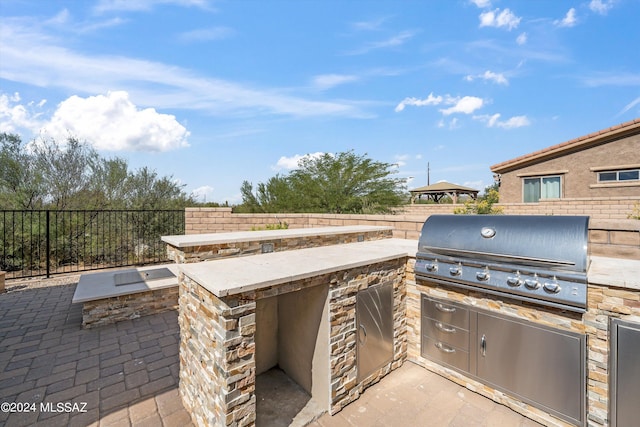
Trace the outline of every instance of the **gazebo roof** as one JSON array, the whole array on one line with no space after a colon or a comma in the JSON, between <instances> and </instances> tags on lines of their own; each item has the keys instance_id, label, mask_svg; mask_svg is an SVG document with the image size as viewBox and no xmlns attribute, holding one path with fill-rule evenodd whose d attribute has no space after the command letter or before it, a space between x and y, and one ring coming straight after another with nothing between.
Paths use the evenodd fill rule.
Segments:
<instances>
[{"instance_id":1,"label":"gazebo roof","mask_svg":"<svg viewBox=\"0 0 640 427\"><path fill-rule=\"evenodd\" d=\"M430 185L416 188L409 191L412 193L419 193L423 194L434 193L445 193L456 192L460 194L468 194L472 193L476 194L480 191L472 188L459 185L451 183L444 181L443 181Z\"/></svg>"},{"instance_id":2,"label":"gazebo roof","mask_svg":"<svg viewBox=\"0 0 640 427\"><path fill-rule=\"evenodd\" d=\"M455 204L456 203L459 195L470 195L472 199L476 199L479 191L472 188L450 183L445 181L442 181L431 185L420 187L410 190L411 196L411 202L414 203L416 198L419 198L423 195L437 203L445 196L450 196Z\"/></svg>"}]
</instances>

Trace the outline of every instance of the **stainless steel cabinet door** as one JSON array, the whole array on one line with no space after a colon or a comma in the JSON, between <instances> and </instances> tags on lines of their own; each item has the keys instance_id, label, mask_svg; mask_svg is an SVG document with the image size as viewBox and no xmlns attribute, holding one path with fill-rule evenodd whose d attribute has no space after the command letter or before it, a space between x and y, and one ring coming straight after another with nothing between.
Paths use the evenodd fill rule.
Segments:
<instances>
[{"instance_id":1,"label":"stainless steel cabinet door","mask_svg":"<svg viewBox=\"0 0 640 427\"><path fill-rule=\"evenodd\" d=\"M584 425L585 413L585 388L586 340L584 335L553 329L483 313L478 313L477 352L477 376L495 387L516 395L529 402L545 408L556 415L578 425Z\"/></svg>"},{"instance_id":2,"label":"stainless steel cabinet door","mask_svg":"<svg viewBox=\"0 0 640 427\"><path fill-rule=\"evenodd\" d=\"M611 418L612 426L617 427L637 425L640 421L640 407L639 403L640 395L640 324L617 319L613 319L611 323L611 386L610 390Z\"/></svg>"},{"instance_id":3,"label":"stainless steel cabinet door","mask_svg":"<svg viewBox=\"0 0 640 427\"><path fill-rule=\"evenodd\" d=\"M392 361L393 357L393 287L392 283L372 286L358 293L356 299L357 345L357 381L359 382L384 365Z\"/></svg>"}]
</instances>

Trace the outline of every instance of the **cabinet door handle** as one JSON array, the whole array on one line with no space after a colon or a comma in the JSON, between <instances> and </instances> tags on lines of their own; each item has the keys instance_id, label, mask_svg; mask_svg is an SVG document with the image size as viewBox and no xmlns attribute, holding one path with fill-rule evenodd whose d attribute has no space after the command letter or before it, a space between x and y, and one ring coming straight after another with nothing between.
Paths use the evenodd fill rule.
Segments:
<instances>
[{"instance_id":1,"label":"cabinet door handle","mask_svg":"<svg viewBox=\"0 0 640 427\"><path fill-rule=\"evenodd\" d=\"M441 322L435 322L435 327L441 331L447 333L455 333L457 329L453 328L448 328L444 326Z\"/></svg>"},{"instance_id":2,"label":"cabinet door handle","mask_svg":"<svg viewBox=\"0 0 640 427\"><path fill-rule=\"evenodd\" d=\"M367 334L365 326L362 324L360 324L360 329L359 340L361 345L364 345L366 342L367 338Z\"/></svg>"},{"instance_id":3,"label":"cabinet door handle","mask_svg":"<svg viewBox=\"0 0 640 427\"><path fill-rule=\"evenodd\" d=\"M481 338L481 346L480 344L481 349L481 353L483 357L486 356L486 336L483 334Z\"/></svg>"},{"instance_id":4,"label":"cabinet door handle","mask_svg":"<svg viewBox=\"0 0 640 427\"><path fill-rule=\"evenodd\" d=\"M440 303L436 303L435 306L439 311L447 313L452 313L456 311L456 308L454 307L447 307Z\"/></svg>"},{"instance_id":5,"label":"cabinet door handle","mask_svg":"<svg viewBox=\"0 0 640 427\"><path fill-rule=\"evenodd\" d=\"M456 350L447 346L440 342L437 342L435 345L436 348L445 353L455 353Z\"/></svg>"}]
</instances>

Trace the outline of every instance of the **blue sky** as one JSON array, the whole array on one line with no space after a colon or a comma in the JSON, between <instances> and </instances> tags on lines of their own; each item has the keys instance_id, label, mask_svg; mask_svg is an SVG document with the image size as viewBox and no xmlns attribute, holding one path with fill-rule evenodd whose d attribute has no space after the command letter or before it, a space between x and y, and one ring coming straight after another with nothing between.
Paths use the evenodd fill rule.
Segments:
<instances>
[{"instance_id":1,"label":"blue sky","mask_svg":"<svg viewBox=\"0 0 640 427\"><path fill-rule=\"evenodd\" d=\"M379 161L397 164L397 176L408 179L408 188L426 185L429 162L431 183L444 180L481 189L493 182L490 165L640 117L640 0L531 1L489 0L318 0L69 0L1 0L0 9L0 131L20 134L25 142L42 135L63 141L69 133L94 145L105 157L124 157L133 168L148 166L181 182L202 201L239 203L241 181L262 182L277 173L288 173L302 155L353 150Z\"/></svg>"}]
</instances>

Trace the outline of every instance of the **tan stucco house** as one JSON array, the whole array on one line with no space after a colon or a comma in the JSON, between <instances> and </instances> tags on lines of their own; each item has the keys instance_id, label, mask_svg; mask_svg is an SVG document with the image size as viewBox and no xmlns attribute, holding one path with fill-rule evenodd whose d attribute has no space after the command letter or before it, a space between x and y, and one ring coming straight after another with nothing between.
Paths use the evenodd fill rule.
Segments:
<instances>
[{"instance_id":1,"label":"tan stucco house","mask_svg":"<svg viewBox=\"0 0 640 427\"><path fill-rule=\"evenodd\" d=\"M491 166L491 170L500 184L500 203L533 203L548 199L587 198L606 197L640 197L640 117L633 120L565 142Z\"/></svg>"}]
</instances>

